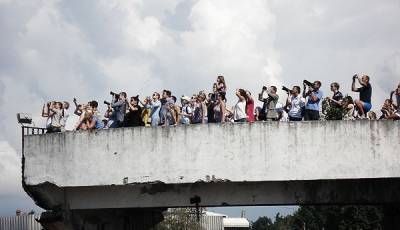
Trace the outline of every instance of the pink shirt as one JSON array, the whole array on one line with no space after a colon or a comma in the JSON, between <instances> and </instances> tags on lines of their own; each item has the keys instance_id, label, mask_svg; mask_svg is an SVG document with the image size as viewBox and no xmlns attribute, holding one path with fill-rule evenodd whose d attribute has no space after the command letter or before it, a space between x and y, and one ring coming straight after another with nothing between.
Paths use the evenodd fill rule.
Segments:
<instances>
[{"instance_id":1,"label":"pink shirt","mask_svg":"<svg viewBox=\"0 0 400 230\"><path fill-rule=\"evenodd\" d=\"M253 122L255 121L254 110L254 100L251 99L247 101L246 106L247 119L248 122Z\"/></svg>"}]
</instances>

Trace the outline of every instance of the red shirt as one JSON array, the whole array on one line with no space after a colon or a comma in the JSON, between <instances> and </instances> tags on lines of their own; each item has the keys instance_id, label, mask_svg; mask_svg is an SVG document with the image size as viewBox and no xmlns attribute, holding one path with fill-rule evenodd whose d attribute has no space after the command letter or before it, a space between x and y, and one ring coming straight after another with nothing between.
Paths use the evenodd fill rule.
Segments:
<instances>
[{"instance_id":1,"label":"red shirt","mask_svg":"<svg viewBox=\"0 0 400 230\"><path fill-rule=\"evenodd\" d=\"M255 100L251 99L246 102L246 113L248 117L247 120L249 122L253 122L255 121L254 110L254 101Z\"/></svg>"}]
</instances>

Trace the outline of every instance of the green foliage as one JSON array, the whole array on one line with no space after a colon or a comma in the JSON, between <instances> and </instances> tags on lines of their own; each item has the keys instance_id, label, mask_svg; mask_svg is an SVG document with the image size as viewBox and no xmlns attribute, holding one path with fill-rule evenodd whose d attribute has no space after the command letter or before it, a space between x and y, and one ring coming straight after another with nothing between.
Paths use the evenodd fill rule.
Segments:
<instances>
[{"instance_id":1,"label":"green foliage","mask_svg":"<svg viewBox=\"0 0 400 230\"><path fill-rule=\"evenodd\" d=\"M202 230L201 224L197 221L195 209L185 208L178 208L176 209L171 209L164 213L164 220L155 227L154 230ZM202 213L201 209L199 213Z\"/></svg>"},{"instance_id":2,"label":"green foliage","mask_svg":"<svg viewBox=\"0 0 400 230\"><path fill-rule=\"evenodd\" d=\"M291 216L285 216L287 217L280 216L280 213L278 213L275 217L274 228L272 229L277 230L286 230L293 229L292 226L294 226L294 218Z\"/></svg>"},{"instance_id":3,"label":"green foliage","mask_svg":"<svg viewBox=\"0 0 400 230\"><path fill-rule=\"evenodd\" d=\"M322 230L320 229L329 230L378 230L382 229L383 216L383 208L372 206L302 206L292 215L282 217L278 214L274 223L270 223L271 220L266 217L262 217L253 223L252 230L301 230L305 229L310 230Z\"/></svg>"},{"instance_id":4,"label":"green foliage","mask_svg":"<svg viewBox=\"0 0 400 230\"><path fill-rule=\"evenodd\" d=\"M261 217L256 221L252 224L252 230L273 230L273 223L271 219L265 216L266 217Z\"/></svg>"},{"instance_id":5,"label":"green foliage","mask_svg":"<svg viewBox=\"0 0 400 230\"><path fill-rule=\"evenodd\" d=\"M338 106L334 106L326 99L325 98L322 102L322 113L324 116L325 120L342 120L343 117L346 112L343 108Z\"/></svg>"}]
</instances>

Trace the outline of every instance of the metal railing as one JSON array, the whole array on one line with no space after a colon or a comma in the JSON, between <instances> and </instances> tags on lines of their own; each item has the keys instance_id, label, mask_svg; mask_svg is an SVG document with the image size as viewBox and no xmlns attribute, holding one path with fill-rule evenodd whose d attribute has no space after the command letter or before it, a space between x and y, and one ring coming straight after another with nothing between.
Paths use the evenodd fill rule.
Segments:
<instances>
[{"instance_id":1,"label":"metal railing","mask_svg":"<svg viewBox=\"0 0 400 230\"><path fill-rule=\"evenodd\" d=\"M46 133L46 129L44 128L35 127L25 126L21 126L22 130L21 135L22 133L22 137L21 139L22 143L21 144L22 149L22 153L23 163L24 161L24 154L25 136L30 135L42 135ZM2 230L1 228L0 230Z\"/></svg>"},{"instance_id":2,"label":"metal railing","mask_svg":"<svg viewBox=\"0 0 400 230\"><path fill-rule=\"evenodd\" d=\"M30 135L38 135L45 134L46 132L46 128L35 127L27 126L22 126L22 134L23 136Z\"/></svg>"}]
</instances>

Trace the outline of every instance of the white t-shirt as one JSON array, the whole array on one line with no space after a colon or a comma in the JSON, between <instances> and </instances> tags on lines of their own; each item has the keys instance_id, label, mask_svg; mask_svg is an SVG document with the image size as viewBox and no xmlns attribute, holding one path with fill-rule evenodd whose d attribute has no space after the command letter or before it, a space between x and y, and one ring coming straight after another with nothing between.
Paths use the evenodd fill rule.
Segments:
<instances>
[{"instance_id":1,"label":"white t-shirt","mask_svg":"<svg viewBox=\"0 0 400 230\"><path fill-rule=\"evenodd\" d=\"M72 114L68 111L70 110L64 110L65 128L66 131L73 131L75 127L78 122L80 117L73 113Z\"/></svg>"},{"instance_id":2,"label":"white t-shirt","mask_svg":"<svg viewBox=\"0 0 400 230\"><path fill-rule=\"evenodd\" d=\"M305 103L300 95L299 95L296 97L292 96L291 99L291 108L288 115L291 117L296 118L301 118L302 108L303 107L305 106Z\"/></svg>"},{"instance_id":3,"label":"white t-shirt","mask_svg":"<svg viewBox=\"0 0 400 230\"><path fill-rule=\"evenodd\" d=\"M246 102L244 101L238 101L234 108L234 120L238 120L245 119L247 118L246 111Z\"/></svg>"}]
</instances>

